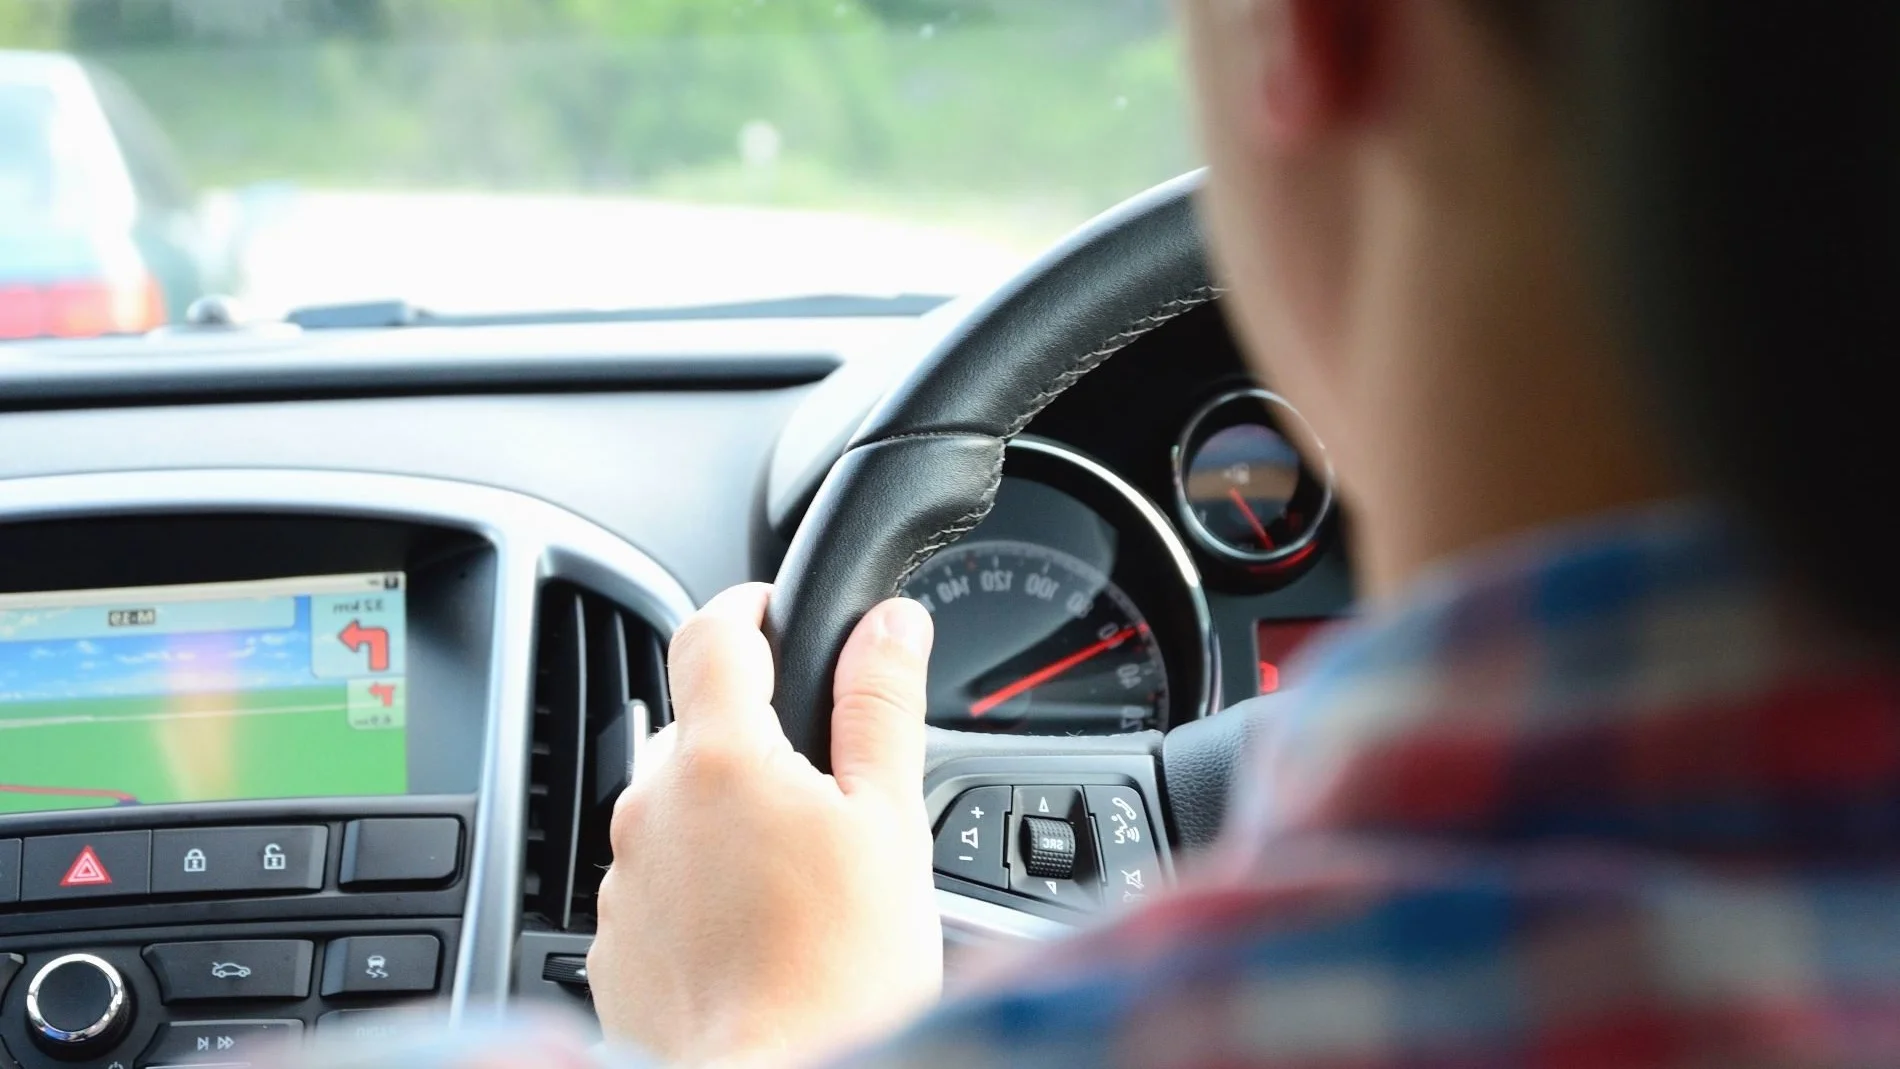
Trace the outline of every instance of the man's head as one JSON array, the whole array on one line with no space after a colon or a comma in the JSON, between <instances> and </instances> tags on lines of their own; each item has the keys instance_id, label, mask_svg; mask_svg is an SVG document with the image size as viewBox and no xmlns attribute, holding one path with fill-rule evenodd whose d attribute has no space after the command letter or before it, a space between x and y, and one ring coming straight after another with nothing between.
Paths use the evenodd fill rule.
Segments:
<instances>
[{"instance_id":1,"label":"man's head","mask_svg":"<svg viewBox=\"0 0 1900 1069\"><path fill-rule=\"evenodd\" d=\"M1566 171L1561 127L1542 79L1534 43L1535 0L1181 0L1211 172L1205 209L1212 252L1231 292L1228 308L1261 376L1300 406L1330 450L1355 519L1361 572L1374 595L1396 588L1431 562L1529 528L1665 496L1674 486L1636 391L1624 382L1605 314L1589 283Z\"/></svg>"}]
</instances>

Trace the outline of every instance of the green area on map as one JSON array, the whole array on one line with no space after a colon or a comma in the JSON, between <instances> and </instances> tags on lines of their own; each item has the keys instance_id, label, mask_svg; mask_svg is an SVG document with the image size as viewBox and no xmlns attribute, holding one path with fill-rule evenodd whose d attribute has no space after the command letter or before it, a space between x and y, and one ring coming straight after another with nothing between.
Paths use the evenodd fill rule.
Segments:
<instances>
[{"instance_id":1,"label":"green area on map","mask_svg":"<svg viewBox=\"0 0 1900 1069\"><path fill-rule=\"evenodd\" d=\"M350 685L339 680L333 684L260 691L0 703L0 813L106 807L123 803L118 797L33 792L34 787L119 793L141 804L323 796L403 794L406 789L406 736L400 690L389 716L352 716Z\"/></svg>"}]
</instances>

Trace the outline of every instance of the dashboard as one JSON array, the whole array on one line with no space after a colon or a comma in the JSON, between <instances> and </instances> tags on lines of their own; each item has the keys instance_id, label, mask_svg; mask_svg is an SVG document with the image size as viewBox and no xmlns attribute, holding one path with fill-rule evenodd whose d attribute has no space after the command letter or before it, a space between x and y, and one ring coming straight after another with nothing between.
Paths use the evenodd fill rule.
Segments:
<instances>
[{"instance_id":1,"label":"dashboard","mask_svg":"<svg viewBox=\"0 0 1900 1069\"><path fill-rule=\"evenodd\" d=\"M85 357L27 347L0 359L0 1067L236 1063L259 1044L307 1032L389 1035L373 1011L419 1004L462 1015L527 997L580 1004L610 808L647 733L668 719L664 643L695 605L729 584L770 577L821 477L876 398L945 327L944 317L483 327L248 336L240 332L106 343ZM948 758L925 790L950 845L974 833L951 822L958 798L1072 798L1076 819L1155 821L1147 856L1171 865L1151 772L1102 773L1165 731L1280 686L1279 671L1313 629L1344 613L1353 593L1329 471L1288 447L1310 434L1295 412L1250 383L1212 306L1145 337L1061 396L1009 447L995 509L966 537L915 568L902 586L936 617L929 718L935 726L1029 740L1041 754L966 775ZM944 872L938 887L950 937L968 941L1052 933L1098 907ZM1077 773L1061 763L1079 749L1108 756Z\"/></svg>"}]
</instances>

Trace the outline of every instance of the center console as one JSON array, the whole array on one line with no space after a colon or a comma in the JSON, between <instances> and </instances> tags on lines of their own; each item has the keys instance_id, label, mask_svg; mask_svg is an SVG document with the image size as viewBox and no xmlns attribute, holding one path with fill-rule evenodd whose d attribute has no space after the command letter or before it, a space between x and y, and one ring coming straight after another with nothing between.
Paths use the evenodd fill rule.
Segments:
<instances>
[{"instance_id":1,"label":"center console","mask_svg":"<svg viewBox=\"0 0 1900 1069\"><path fill-rule=\"evenodd\" d=\"M533 841L529 732L536 717L535 604L548 582L583 583L660 628L674 626L691 607L677 583L621 539L545 503L486 488L390 476L305 472L160 472L20 480L0 485L0 1069L249 1064L264 1047L333 1031L373 1043L391 1027L376 1011L426 1006L451 1015L500 1007L509 996L524 895L523 853Z\"/></svg>"}]
</instances>

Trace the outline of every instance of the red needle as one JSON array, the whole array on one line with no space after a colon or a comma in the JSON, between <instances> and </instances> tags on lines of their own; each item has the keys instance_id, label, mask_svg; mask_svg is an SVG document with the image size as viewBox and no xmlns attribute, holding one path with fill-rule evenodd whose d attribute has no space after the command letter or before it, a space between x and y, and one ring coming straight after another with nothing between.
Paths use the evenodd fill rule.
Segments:
<instances>
[{"instance_id":1,"label":"red needle","mask_svg":"<svg viewBox=\"0 0 1900 1069\"><path fill-rule=\"evenodd\" d=\"M991 710L1015 697L1055 678L1075 667L1116 646L1137 633L1137 628L1129 627L1018 679L972 704L970 710L972 717L981 717Z\"/></svg>"},{"instance_id":2,"label":"red needle","mask_svg":"<svg viewBox=\"0 0 1900 1069\"><path fill-rule=\"evenodd\" d=\"M1238 489L1230 486L1228 490L1228 495L1248 521L1264 548L1271 550L1276 548L1273 541L1265 528Z\"/></svg>"}]
</instances>

